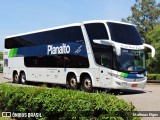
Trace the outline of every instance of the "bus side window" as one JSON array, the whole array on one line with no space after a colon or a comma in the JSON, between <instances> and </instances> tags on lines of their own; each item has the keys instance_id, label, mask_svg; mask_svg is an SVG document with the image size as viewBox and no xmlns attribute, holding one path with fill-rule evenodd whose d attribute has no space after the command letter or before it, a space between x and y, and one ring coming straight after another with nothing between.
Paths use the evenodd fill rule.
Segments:
<instances>
[{"instance_id":1,"label":"bus side window","mask_svg":"<svg viewBox=\"0 0 160 120\"><path fill-rule=\"evenodd\" d=\"M57 66L60 68L64 68L64 63L65 65L64 61L65 63L64 58L65 60L64 55L58 55L57 60Z\"/></svg>"},{"instance_id":2,"label":"bus side window","mask_svg":"<svg viewBox=\"0 0 160 120\"><path fill-rule=\"evenodd\" d=\"M107 56L103 55L101 55L101 65L103 66L107 66Z\"/></svg>"},{"instance_id":3,"label":"bus side window","mask_svg":"<svg viewBox=\"0 0 160 120\"><path fill-rule=\"evenodd\" d=\"M102 55L101 58L101 65L107 67L107 68L111 68L111 58L110 54L105 54L107 55Z\"/></svg>"},{"instance_id":4,"label":"bus side window","mask_svg":"<svg viewBox=\"0 0 160 120\"><path fill-rule=\"evenodd\" d=\"M112 54L110 50L105 48L101 48L95 47L94 49L95 53L94 54L95 58L95 62L99 65L109 68L113 67L112 66ZM102 52L105 51L107 52Z\"/></svg>"},{"instance_id":5,"label":"bus side window","mask_svg":"<svg viewBox=\"0 0 160 120\"><path fill-rule=\"evenodd\" d=\"M4 59L4 67L8 67L8 59Z\"/></svg>"}]
</instances>

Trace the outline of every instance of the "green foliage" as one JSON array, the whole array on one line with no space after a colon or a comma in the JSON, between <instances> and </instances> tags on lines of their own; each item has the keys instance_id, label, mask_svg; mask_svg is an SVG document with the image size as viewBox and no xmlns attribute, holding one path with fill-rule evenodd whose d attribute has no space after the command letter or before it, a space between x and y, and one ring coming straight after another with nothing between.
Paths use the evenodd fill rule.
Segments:
<instances>
[{"instance_id":1,"label":"green foliage","mask_svg":"<svg viewBox=\"0 0 160 120\"><path fill-rule=\"evenodd\" d=\"M153 29L153 27L160 23L160 18L159 20L160 14L160 3L158 3L157 5L156 0L136 0L136 3L131 7L132 13L132 15L127 17L125 20L123 17L122 21L131 23L135 25L138 29L142 36L143 37L145 38L147 32L148 32ZM150 41L145 41L149 44L150 44Z\"/></svg>"},{"instance_id":2,"label":"green foliage","mask_svg":"<svg viewBox=\"0 0 160 120\"><path fill-rule=\"evenodd\" d=\"M3 60L3 52L0 52L0 61ZM3 72L3 68L4 67L0 66L0 72Z\"/></svg>"},{"instance_id":3,"label":"green foliage","mask_svg":"<svg viewBox=\"0 0 160 120\"><path fill-rule=\"evenodd\" d=\"M160 25L159 25L155 27L154 28L154 29L147 33L146 38L150 41L152 41L152 45L155 47L156 51L155 57L153 58L148 57L150 58L148 59L147 60L147 68L150 74L151 73L158 73L159 75L160 71Z\"/></svg>"},{"instance_id":4,"label":"green foliage","mask_svg":"<svg viewBox=\"0 0 160 120\"><path fill-rule=\"evenodd\" d=\"M0 60L3 60L3 52L0 52Z\"/></svg>"},{"instance_id":5,"label":"green foliage","mask_svg":"<svg viewBox=\"0 0 160 120\"><path fill-rule=\"evenodd\" d=\"M157 74L148 74L147 77L148 80L156 80Z\"/></svg>"},{"instance_id":6,"label":"green foliage","mask_svg":"<svg viewBox=\"0 0 160 120\"><path fill-rule=\"evenodd\" d=\"M148 74L147 77L148 80L160 80L160 74Z\"/></svg>"},{"instance_id":7,"label":"green foliage","mask_svg":"<svg viewBox=\"0 0 160 120\"><path fill-rule=\"evenodd\" d=\"M34 113L42 113L42 118L39 119L84 119L82 120L90 119L94 119L95 116L98 120L103 118L108 119L126 120L135 119L141 119L138 117L133 117L132 111L135 111L135 107L130 103L128 103L121 99L119 99L115 96L102 93L95 93L93 94L79 91L75 91L62 89L54 88L56 89L47 89L43 87L24 87L14 86L6 84L0 84L0 111L22 112L29 113L29 112Z\"/></svg>"},{"instance_id":8,"label":"green foliage","mask_svg":"<svg viewBox=\"0 0 160 120\"><path fill-rule=\"evenodd\" d=\"M156 49L156 55L154 59L150 57L151 56L147 54L147 69L149 73L160 73L160 50L160 43L159 45L160 39L160 34L159 36L160 30L159 26L160 24L160 3L156 3L156 0L136 0L135 4L131 7L132 13L132 15L127 17L125 20L123 17L122 21L131 23L135 25L139 31L141 35L145 40L146 43L149 44L153 45ZM149 52L148 49L147 52ZM156 26L158 27L155 27Z\"/></svg>"},{"instance_id":9,"label":"green foliage","mask_svg":"<svg viewBox=\"0 0 160 120\"><path fill-rule=\"evenodd\" d=\"M0 66L0 72L3 72L3 67Z\"/></svg>"},{"instance_id":10,"label":"green foliage","mask_svg":"<svg viewBox=\"0 0 160 120\"><path fill-rule=\"evenodd\" d=\"M158 74L156 78L156 80L160 80L160 74Z\"/></svg>"}]
</instances>

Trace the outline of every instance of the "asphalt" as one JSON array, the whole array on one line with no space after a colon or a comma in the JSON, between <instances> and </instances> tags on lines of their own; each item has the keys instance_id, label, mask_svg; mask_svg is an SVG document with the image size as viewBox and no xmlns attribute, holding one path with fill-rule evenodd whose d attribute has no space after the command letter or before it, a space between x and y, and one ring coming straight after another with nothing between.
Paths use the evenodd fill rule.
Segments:
<instances>
[{"instance_id":1,"label":"asphalt","mask_svg":"<svg viewBox=\"0 0 160 120\"><path fill-rule=\"evenodd\" d=\"M148 111L152 112L155 111L159 111L159 117L143 117L143 119L141 120L160 120L160 102L159 104L160 100L160 86L159 82L158 85L156 82L156 84L147 83L146 88L142 89L122 90L122 94L121 92L119 96L118 94L117 97L126 100L124 101L132 102L138 111Z\"/></svg>"}]
</instances>

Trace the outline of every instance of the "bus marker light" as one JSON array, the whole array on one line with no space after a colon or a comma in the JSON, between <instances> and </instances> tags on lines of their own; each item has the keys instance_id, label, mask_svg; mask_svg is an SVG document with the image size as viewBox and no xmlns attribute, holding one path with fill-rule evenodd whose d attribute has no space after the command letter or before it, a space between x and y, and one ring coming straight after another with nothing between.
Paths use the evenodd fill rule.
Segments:
<instances>
[{"instance_id":1,"label":"bus marker light","mask_svg":"<svg viewBox=\"0 0 160 120\"><path fill-rule=\"evenodd\" d=\"M100 78L96 78L96 79L98 82Z\"/></svg>"}]
</instances>

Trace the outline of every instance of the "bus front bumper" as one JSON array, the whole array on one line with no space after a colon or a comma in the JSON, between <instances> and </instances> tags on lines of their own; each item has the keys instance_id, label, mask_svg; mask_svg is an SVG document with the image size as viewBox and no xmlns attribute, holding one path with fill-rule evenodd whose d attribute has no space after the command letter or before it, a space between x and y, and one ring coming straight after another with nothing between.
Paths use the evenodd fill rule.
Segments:
<instances>
[{"instance_id":1,"label":"bus front bumper","mask_svg":"<svg viewBox=\"0 0 160 120\"><path fill-rule=\"evenodd\" d=\"M147 81L147 78L145 77L139 80L140 79L132 79L124 80L116 78L113 78L116 80L112 82L113 88L116 89L131 89L129 88L133 89L136 88L140 88L144 89Z\"/></svg>"}]
</instances>

